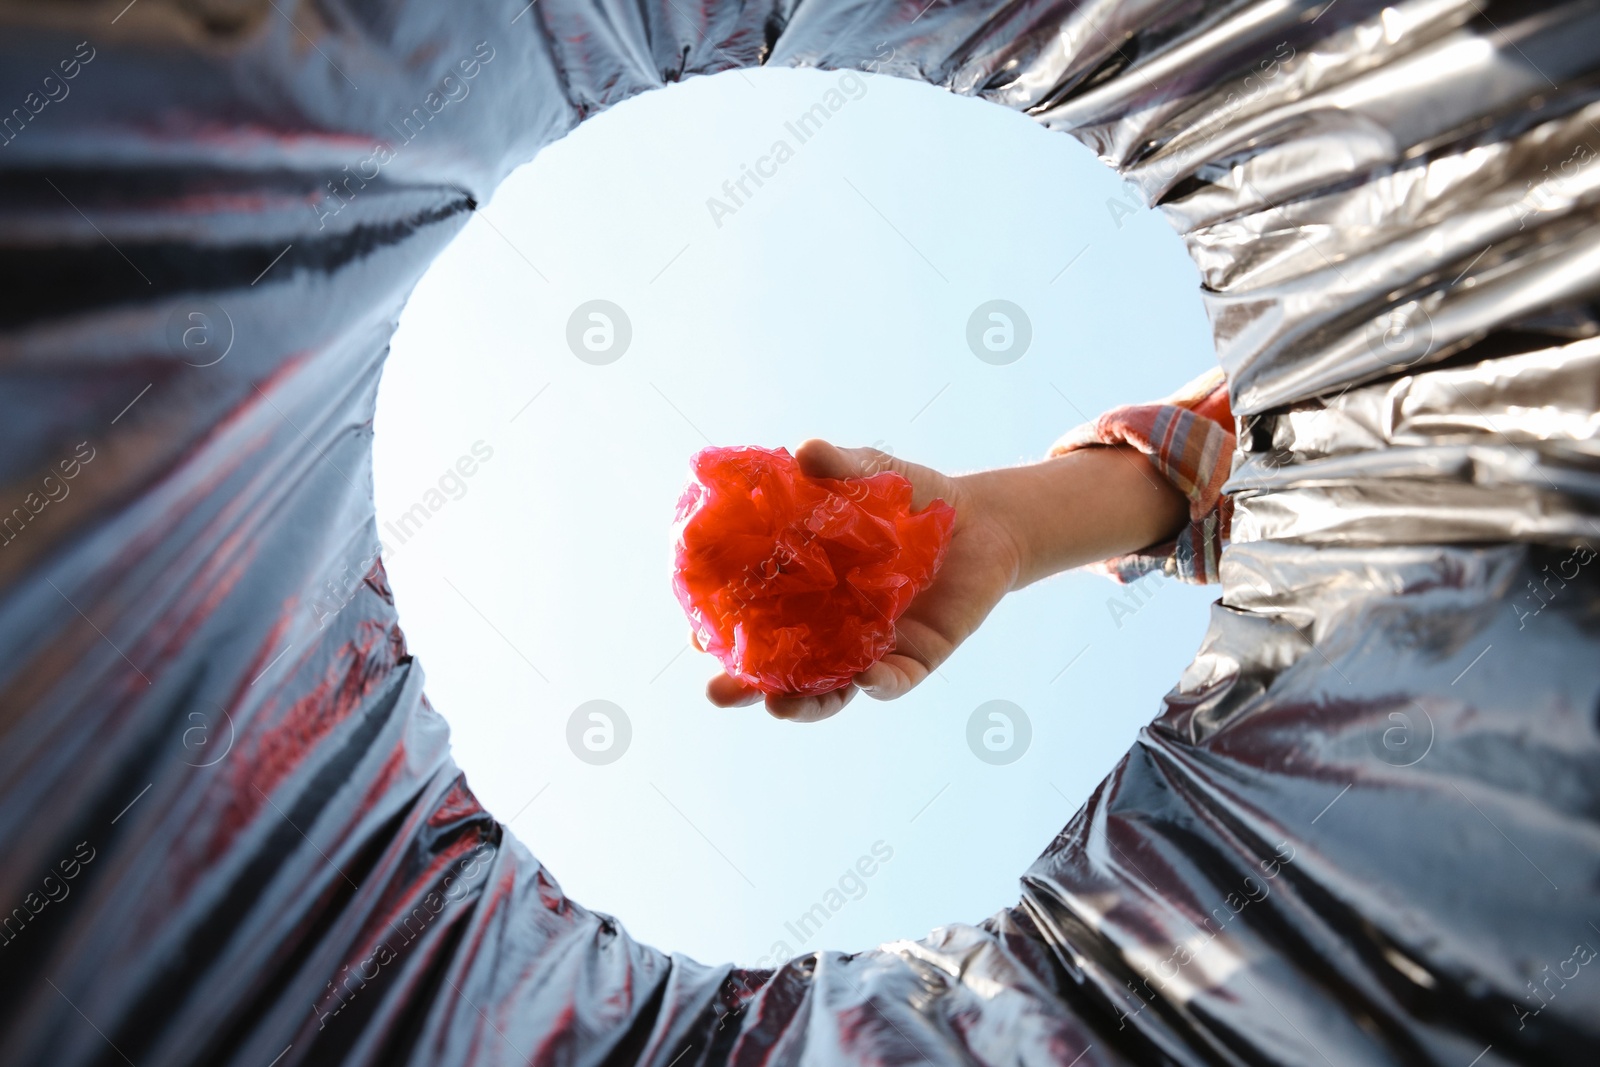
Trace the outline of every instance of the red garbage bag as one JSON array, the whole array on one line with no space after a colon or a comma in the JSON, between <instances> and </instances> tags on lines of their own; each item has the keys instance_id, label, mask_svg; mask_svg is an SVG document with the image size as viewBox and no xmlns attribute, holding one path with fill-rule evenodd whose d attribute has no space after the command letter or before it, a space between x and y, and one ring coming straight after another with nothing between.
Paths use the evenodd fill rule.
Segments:
<instances>
[{"instance_id":1,"label":"red garbage bag","mask_svg":"<svg viewBox=\"0 0 1600 1067\"><path fill-rule=\"evenodd\" d=\"M691 458L692 477L677 505L674 590L705 650L718 657L728 674L769 694L820 694L839 688L893 650L895 623L915 597L933 581L950 542L956 510L937 498L915 515L911 512L912 486L901 474L887 471L859 479L808 478L788 450L743 446L705 448Z\"/></svg>"}]
</instances>

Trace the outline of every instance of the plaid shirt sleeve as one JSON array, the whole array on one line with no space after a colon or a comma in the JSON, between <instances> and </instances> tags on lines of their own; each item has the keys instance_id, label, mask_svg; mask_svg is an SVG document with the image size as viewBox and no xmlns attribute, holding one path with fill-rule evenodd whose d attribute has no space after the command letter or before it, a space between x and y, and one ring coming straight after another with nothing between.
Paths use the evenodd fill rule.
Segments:
<instances>
[{"instance_id":1,"label":"plaid shirt sleeve","mask_svg":"<svg viewBox=\"0 0 1600 1067\"><path fill-rule=\"evenodd\" d=\"M1052 457L1085 447L1128 444L1147 455L1156 471L1186 495L1190 502L1190 522L1175 539L1094 565L1090 568L1126 584L1154 570L1193 583L1217 582L1218 557L1229 539L1233 501L1220 492L1230 473L1236 440L1225 380L1219 369L1195 380L1174 396L1154 404L1119 407L1065 434L1050 450Z\"/></svg>"}]
</instances>

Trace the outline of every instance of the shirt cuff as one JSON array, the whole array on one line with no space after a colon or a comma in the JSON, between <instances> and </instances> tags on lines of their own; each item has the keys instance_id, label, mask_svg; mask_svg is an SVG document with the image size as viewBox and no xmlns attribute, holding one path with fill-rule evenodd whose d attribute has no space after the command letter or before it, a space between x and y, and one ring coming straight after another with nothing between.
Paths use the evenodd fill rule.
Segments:
<instances>
[{"instance_id":1,"label":"shirt cuff","mask_svg":"<svg viewBox=\"0 0 1600 1067\"><path fill-rule=\"evenodd\" d=\"M1087 447L1129 445L1148 456L1155 472L1189 498L1191 522L1172 540L1090 566L1126 584L1154 571L1197 584L1217 581L1218 560L1230 534L1233 500L1220 492L1231 471L1236 442L1225 379L1218 369L1195 380L1174 396L1158 403L1118 407L1068 432L1049 450L1052 457Z\"/></svg>"}]
</instances>

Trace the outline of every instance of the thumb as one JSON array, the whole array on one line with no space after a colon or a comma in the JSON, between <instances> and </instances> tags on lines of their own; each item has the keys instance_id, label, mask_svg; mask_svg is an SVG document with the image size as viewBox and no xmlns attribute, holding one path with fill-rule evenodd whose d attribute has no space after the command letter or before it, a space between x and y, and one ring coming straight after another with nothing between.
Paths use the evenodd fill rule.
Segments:
<instances>
[{"instance_id":1,"label":"thumb","mask_svg":"<svg viewBox=\"0 0 1600 1067\"><path fill-rule=\"evenodd\" d=\"M858 453L876 451L868 449L842 449L825 440L814 438L805 441L795 450L795 457L803 473L809 477L840 479L865 476L870 471Z\"/></svg>"},{"instance_id":2,"label":"thumb","mask_svg":"<svg viewBox=\"0 0 1600 1067\"><path fill-rule=\"evenodd\" d=\"M865 447L842 449L825 440L812 438L805 441L795 450L795 457L803 473L809 477L839 479L871 476L887 470L900 474L911 483L913 491L912 508L919 511L937 496L951 502L953 487L948 478L936 471L904 460L875 448Z\"/></svg>"}]
</instances>

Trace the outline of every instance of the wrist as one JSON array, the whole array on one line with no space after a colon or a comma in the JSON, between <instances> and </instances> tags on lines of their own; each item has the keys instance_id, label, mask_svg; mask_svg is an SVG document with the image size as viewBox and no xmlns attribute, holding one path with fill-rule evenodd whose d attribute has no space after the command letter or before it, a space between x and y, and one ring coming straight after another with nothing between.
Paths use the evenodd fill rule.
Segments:
<instances>
[{"instance_id":1,"label":"wrist","mask_svg":"<svg viewBox=\"0 0 1600 1067\"><path fill-rule=\"evenodd\" d=\"M1189 519L1188 499L1154 469L1147 456L1128 446L1096 446L1026 465L983 472L965 477L976 509L996 525L1012 548L1016 565L1012 589L1018 589L1061 571L1137 551L1172 539Z\"/></svg>"},{"instance_id":2,"label":"wrist","mask_svg":"<svg viewBox=\"0 0 1600 1067\"><path fill-rule=\"evenodd\" d=\"M1046 546L1044 531L1039 528L1039 495L1053 491L1048 477L1033 464L981 471L958 478L975 522L987 525L1004 548L1009 576L1008 591L1019 589L1044 576L1041 572Z\"/></svg>"}]
</instances>

